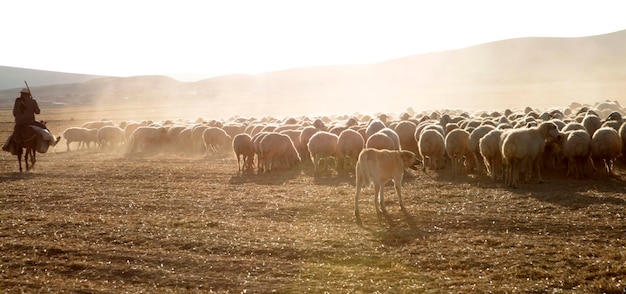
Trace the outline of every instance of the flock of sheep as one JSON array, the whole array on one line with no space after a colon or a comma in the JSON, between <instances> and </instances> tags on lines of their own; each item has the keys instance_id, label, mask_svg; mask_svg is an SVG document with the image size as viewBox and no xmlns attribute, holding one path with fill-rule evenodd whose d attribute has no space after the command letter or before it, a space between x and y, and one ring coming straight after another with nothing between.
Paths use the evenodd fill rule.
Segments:
<instances>
[{"instance_id":1,"label":"flock of sheep","mask_svg":"<svg viewBox=\"0 0 626 294\"><path fill-rule=\"evenodd\" d=\"M517 187L521 178L526 182L535 174L541 182L541 169L567 168L567 174L580 178L591 172L597 172L595 162L604 165L605 173L612 174L615 160L626 152L626 123L621 119L626 112L617 101L606 101L592 105L572 103L568 108L539 110L528 107L522 110L512 110L470 113L459 110L426 111L419 113L410 110L394 117L385 114L341 116L311 118L305 117L278 119L269 117L258 119L235 117L225 121L207 121L200 119L193 122L169 120L155 123L151 121L125 122L117 125L110 121L97 121L85 123L80 127L69 127L63 134L69 152L71 143L77 142L79 146L89 147L92 142L103 150L121 148L128 154L150 152L180 152L194 154L236 153L239 171L256 171L262 173L290 169L310 161L315 175L334 169L338 172L353 172L360 152L366 148L412 151L422 163L422 169L439 170L448 166L456 173L485 173L495 180L503 180L508 186Z\"/></svg>"}]
</instances>

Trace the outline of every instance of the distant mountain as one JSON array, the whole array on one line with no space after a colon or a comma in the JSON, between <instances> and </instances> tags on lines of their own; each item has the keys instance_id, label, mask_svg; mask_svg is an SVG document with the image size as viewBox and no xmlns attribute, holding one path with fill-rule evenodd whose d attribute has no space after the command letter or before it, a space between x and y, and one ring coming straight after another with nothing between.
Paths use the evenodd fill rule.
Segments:
<instances>
[{"instance_id":1,"label":"distant mountain","mask_svg":"<svg viewBox=\"0 0 626 294\"><path fill-rule=\"evenodd\" d=\"M0 90L13 89L18 88L20 89L24 87L24 81L28 82L29 86L39 86L61 84L79 83L102 77L97 75L91 75L68 73L28 69L15 67L0 66Z\"/></svg>"},{"instance_id":2,"label":"distant mountain","mask_svg":"<svg viewBox=\"0 0 626 294\"><path fill-rule=\"evenodd\" d=\"M302 114L350 114L356 112L400 112L410 107L414 109L437 109L448 108L497 110L527 106L540 107L565 106L572 102L591 103L607 99L616 100L626 104L626 30L602 35L577 38L522 38L499 41L460 49L406 57L373 64L298 68L255 75L232 75L215 77L195 82L183 82L163 76L142 76L126 78L98 78L80 82L65 80L63 84L36 87L33 91L42 103L103 104L133 102L144 103L167 102L178 107L189 107L196 111L216 113L222 116L238 114L244 116ZM0 91L0 106L9 104L16 95L14 91Z\"/></svg>"}]
</instances>

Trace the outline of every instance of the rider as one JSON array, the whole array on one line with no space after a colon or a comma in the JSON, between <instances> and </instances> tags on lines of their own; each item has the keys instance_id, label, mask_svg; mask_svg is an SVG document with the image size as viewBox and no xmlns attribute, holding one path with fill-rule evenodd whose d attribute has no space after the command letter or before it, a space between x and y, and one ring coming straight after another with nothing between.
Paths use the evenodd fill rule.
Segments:
<instances>
[{"instance_id":1,"label":"rider","mask_svg":"<svg viewBox=\"0 0 626 294\"><path fill-rule=\"evenodd\" d=\"M43 138L49 137L48 141L51 146L56 145L59 141L61 137L57 137L55 141L44 123L35 120L35 114L40 114L40 109L36 100L33 99L31 94L28 88L23 88L20 92L20 97L16 98L13 109L13 114L15 118L15 122L14 133L15 134L19 131L19 127L26 125L33 125L46 130L50 135ZM8 148L7 143L3 148ZM6 141L9 142L10 139Z\"/></svg>"}]
</instances>

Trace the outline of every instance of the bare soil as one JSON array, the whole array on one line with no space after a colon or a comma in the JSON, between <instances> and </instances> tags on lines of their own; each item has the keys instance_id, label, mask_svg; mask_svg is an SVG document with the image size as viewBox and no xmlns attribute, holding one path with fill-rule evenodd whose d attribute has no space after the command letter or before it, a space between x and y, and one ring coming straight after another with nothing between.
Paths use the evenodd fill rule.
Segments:
<instances>
[{"instance_id":1,"label":"bare soil","mask_svg":"<svg viewBox=\"0 0 626 294\"><path fill-rule=\"evenodd\" d=\"M400 210L392 188L386 188L387 214L376 215L372 201L373 188L365 189L360 204L363 225L356 225L354 214L354 176L332 172L314 178L308 165L296 170L260 175L253 173L238 174L235 155L204 157L199 155L163 154L128 157L118 152L93 149L66 152L63 140L56 153L38 154L36 169L19 174L16 157L2 151L0 164L0 289L5 292L56 292L101 293L132 292L309 293L522 292L565 292L624 293L626 287L626 167L620 162L613 177L596 172L581 180L566 178L562 169L544 172L544 184L528 183L517 189L507 188L483 175L453 175L450 170L406 175L403 185L406 212ZM65 127L80 125L75 113L52 120L49 127L59 135ZM4 110L0 124L2 140L13 127Z\"/></svg>"}]
</instances>

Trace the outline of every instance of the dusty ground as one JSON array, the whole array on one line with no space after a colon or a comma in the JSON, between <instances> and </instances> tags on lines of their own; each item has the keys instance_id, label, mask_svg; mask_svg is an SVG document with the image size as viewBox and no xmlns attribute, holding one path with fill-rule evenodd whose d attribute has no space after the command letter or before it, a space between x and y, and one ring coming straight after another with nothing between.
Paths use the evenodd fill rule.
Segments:
<instances>
[{"instance_id":1,"label":"dusty ground","mask_svg":"<svg viewBox=\"0 0 626 294\"><path fill-rule=\"evenodd\" d=\"M56 153L39 154L36 170L19 174L15 157L3 152L0 161L0 289L6 292L76 292L80 293L153 292L318 293L327 291L332 293L499 292L594 292L623 293L626 288L626 167L621 163L614 177L596 174L580 181L566 178L562 170L546 172L544 184L523 184L517 189L508 189L484 176L454 176L448 171L425 174L419 171L406 178L403 187L407 213L401 212L392 189L386 189L388 215L376 216L372 202L373 189L367 188L360 204L363 226L356 225L353 213L354 179L352 175L329 174L314 178L308 166L296 171L266 175L238 174L234 156L210 157L164 154L148 157L126 157L116 152L101 152L94 149L68 152L63 147ZM65 117L50 123L59 134L64 127L81 124L74 118ZM2 138L8 132L10 121L2 112Z\"/></svg>"}]
</instances>

